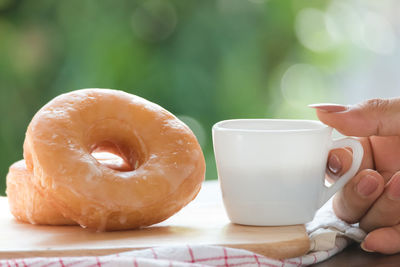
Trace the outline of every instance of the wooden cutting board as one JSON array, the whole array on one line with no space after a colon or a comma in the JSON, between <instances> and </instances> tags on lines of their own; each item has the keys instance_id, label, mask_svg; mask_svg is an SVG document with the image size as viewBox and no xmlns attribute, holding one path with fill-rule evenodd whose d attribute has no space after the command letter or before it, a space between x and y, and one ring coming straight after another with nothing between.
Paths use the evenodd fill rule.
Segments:
<instances>
[{"instance_id":1,"label":"wooden cutting board","mask_svg":"<svg viewBox=\"0 0 400 267\"><path fill-rule=\"evenodd\" d=\"M288 258L305 254L309 248L309 239L305 231L304 225L273 227L257 227L237 225L230 222L224 210L218 182L205 182L197 198L182 210L164 222L139 230L111 232L97 232L76 226L41 226L22 223L15 220L9 211L7 198L0 197L0 259L29 257L103 255L136 249L140 249L157 246L180 245L188 244L195 245L204 244L246 249L273 258Z\"/></svg>"}]
</instances>

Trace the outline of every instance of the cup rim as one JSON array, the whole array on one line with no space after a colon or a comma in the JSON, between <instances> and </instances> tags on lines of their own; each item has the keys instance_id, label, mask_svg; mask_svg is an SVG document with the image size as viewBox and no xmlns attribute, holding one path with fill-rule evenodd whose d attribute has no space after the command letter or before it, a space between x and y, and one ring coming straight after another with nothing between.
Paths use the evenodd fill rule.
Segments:
<instances>
[{"instance_id":1,"label":"cup rim","mask_svg":"<svg viewBox=\"0 0 400 267\"><path fill-rule=\"evenodd\" d=\"M322 132L330 130L332 128L328 126L317 120L293 119L231 119L227 120L223 120L218 122L213 125L212 129L213 131L236 132L259 133L301 133L318 132ZM241 122L244 121L250 121L283 122L292 123L296 122L297 123L301 122L310 123L318 126L318 128L282 129L258 129L234 128L224 127L224 124L235 122Z\"/></svg>"}]
</instances>

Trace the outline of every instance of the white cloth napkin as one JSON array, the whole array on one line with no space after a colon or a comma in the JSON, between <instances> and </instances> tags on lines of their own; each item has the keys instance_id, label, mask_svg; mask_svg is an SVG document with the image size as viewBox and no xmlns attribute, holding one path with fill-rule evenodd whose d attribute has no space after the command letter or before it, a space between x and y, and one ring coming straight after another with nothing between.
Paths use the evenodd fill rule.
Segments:
<instances>
[{"instance_id":1,"label":"white cloth napkin","mask_svg":"<svg viewBox=\"0 0 400 267\"><path fill-rule=\"evenodd\" d=\"M289 259L284 259L280 260L272 259L244 250L214 246L196 245L198 246L183 246L159 247L104 256L97 257L93 256L85 257L61 257L0 260L0 266L15 267L21 266L28 267L67 267L113 267L117 266L122 267L171 267L194 267L203 266L250 267L262 266L277 267L284 266L288 267L295 266L305 266L319 262L336 253L344 247L345 243L343 243L329 253L325 251L314 252L305 256Z\"/></svg>"},{"instance_id":2,"label":"white cloth napkin","mask_svg":"<svg viewBox=\"0 0 400 267\"><path fill-rule=\"evenodd\" d=\"M338 239L344 238L358 242L362 241L366 235L364 231L358 227L358 224L349 224L337 218L333 211L332 206L332 197L322 208L318 210L313 220L306 224L306 229L308 234L310 238L310 251L327 251L332 250L335 246Z\"/></svg>"}]
</instances>

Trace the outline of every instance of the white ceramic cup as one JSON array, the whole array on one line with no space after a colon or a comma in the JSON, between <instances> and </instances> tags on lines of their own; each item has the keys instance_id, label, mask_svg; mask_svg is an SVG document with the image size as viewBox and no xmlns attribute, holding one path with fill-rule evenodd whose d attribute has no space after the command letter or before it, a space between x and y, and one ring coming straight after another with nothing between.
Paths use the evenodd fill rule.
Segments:
<instances>
[{"instance_id":1,"label":"white ceramic cup","mask_svg":"<svg viewBox=\"0 0 400 267\"><path fill-rule=\"evenodd\" d=\"M312 220L316 211L352 178L359 169L363 155L363 148L358 140L348 137L332 141L332 128L325 125L318 121L304 120L252 119L239 119L219 122L213 126L213 141L219 179L224 203L228 216L233 223L248 225L268 226L302 224ZM328 155L330 150L338 147L350 147L354 153L351 168L329 187L325 186L325 178Z\"/></svg>"}]
</instances>

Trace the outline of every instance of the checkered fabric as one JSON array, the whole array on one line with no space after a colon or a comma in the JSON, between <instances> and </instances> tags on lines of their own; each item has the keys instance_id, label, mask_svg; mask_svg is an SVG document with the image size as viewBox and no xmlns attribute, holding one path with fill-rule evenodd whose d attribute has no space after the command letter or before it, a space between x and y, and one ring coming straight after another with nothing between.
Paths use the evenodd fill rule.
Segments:
<instances>
[{"instance_id":1,"label":"checkered fabric","mask_svg":"<svg viewBox=\"0 0 400 267\"><path fill-rule=\"evenodd\" d=\"M224 266L228 267L261 266L277 267L286 266L305 266L322 261L339 252L345 248L349 241L345 238L337 238L335 247L328 251L321 251L313 252L304 256L288 259L277 260L265 257L245 250L214 246L189 246L158 247L147 249L127 252L105 256L77 257L30 258L22 259L0 260L0 267L95 267L118 266L123 267L127 266L134 267L145 267L149 266L160 267L180 266L184 267L207 266Z\"/></svg>"}]
</instances>

